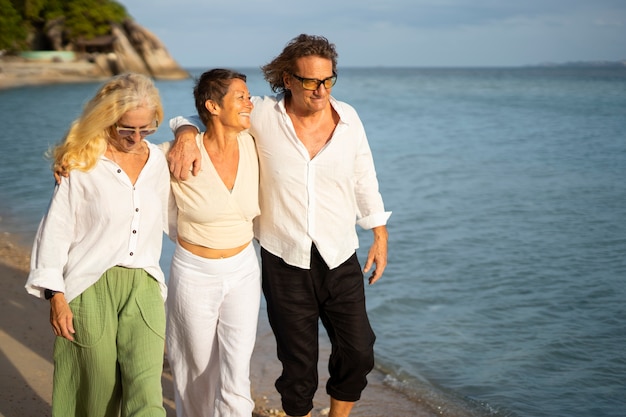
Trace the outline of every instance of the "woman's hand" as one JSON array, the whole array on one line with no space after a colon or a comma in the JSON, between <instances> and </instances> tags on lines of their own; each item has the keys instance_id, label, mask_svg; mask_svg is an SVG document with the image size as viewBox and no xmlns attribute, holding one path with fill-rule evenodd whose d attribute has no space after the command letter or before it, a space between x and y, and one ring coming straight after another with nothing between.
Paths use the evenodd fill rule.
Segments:
<instances>
[{"instance_id":1,"label":"woman's hand","mask_svg":"<svg viewBox=\"0 0 626 417\"><path fill-rule=\"evenodd\" d=\"M56 336L63 337L71 341L75 341L73 335L75 332L73 325L73 314L65 298L63 293L56 293L50 300L51 305L50 314L50 322L53 328L54 333Z\"/></svg>"}]
</instances>

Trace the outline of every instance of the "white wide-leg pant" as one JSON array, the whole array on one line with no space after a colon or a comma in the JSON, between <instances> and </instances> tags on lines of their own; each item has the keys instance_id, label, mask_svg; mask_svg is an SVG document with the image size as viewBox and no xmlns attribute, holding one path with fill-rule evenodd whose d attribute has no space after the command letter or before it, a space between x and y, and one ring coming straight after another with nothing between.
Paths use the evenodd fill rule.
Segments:
<instances>
[{"instance_id":1,"label":"white wide-leg pant","mask_svg":"<svg viewBox=\"0 0 626 417\"><path fill-rule=\"evenodd\" d=\"M208 259L197 256L177 245L171 264L167 305L167 354L174 378L177 417L250 417L254 407L250 390L250 360L255 342L261 292L259 262L252 242L246 249L233 257L222 259Z\"/></svg>"}]
</instances>

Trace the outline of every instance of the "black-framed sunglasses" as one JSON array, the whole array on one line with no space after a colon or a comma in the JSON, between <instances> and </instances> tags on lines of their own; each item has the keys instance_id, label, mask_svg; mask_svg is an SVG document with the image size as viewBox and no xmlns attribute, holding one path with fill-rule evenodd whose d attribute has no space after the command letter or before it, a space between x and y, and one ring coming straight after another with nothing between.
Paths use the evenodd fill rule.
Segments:
<instances>
[{"instance_id":1,"label":"black-framed sunglasses","mask_svg":"<svg viewBox=\"0 0 626 417\"><path fill-rule=\"evenodd\" d=\"M331 89L335 84L337 80L337 74L333 71L333 75L322 80L317 79L313 78L304 78L292 73L293 77L301 82L304 89L313 91L317 90L322 83L326 89Z\"/></svg>"},{"instance_id":2,"label":"black-framed sunglasses","mask_svg":"<svg viewBox=\"0 0 626 417\"><path fill-rule=\"evenodd\" d=\"M158 121L155 121L155 126L146 128L128 127L121 127L115 124L115 128L117 132L120 136L125 137L131 136L137 132L142 138L155 133L158 128Z\"/></svg>"}]
</instances>

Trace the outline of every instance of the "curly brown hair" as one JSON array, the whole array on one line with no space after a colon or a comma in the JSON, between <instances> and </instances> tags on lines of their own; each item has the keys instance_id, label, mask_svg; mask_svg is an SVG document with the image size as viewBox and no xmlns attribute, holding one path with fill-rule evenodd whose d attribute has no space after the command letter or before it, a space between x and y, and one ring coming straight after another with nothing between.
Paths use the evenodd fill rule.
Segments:
<instances>
[{"instance_id":1,"label":"curly brown hair","mask_svg":"<svg viewBox=\"0 0 626 417\"><path fill-rule=\"evenodd\" d=\"M265 79L270 85L272 92L290 94L289 90L286 89L283 80L284 73L293 73L295 70L295 63L298 58L309 56L316 56L330 60L332 62L333 72L337 73L337 59L338 55L334 44L329 42L328 39L322 36L300 34L288 43L280 54L267 64L261 67Z\"/></svg>"}]
</instances>

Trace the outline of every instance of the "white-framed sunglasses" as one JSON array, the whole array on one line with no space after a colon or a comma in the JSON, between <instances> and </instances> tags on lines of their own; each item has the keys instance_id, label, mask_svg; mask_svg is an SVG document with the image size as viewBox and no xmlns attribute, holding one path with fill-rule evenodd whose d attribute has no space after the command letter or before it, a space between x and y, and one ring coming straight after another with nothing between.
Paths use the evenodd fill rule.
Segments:
<instances>
[{"instance_id":1,"label":"white-framed sunglasses","mask_svg":"<svg viewBox=\"0 0 626 417\"><path fill-rule=\"evenodd\" d=\"M118 126L116 122L115 127L117 132L120 136L125 137L131 136L137 133L142 137L144 137L153 134L157 131L158 127L158 121L155 121L155 127L144 127L140 128L138 127L134 127Z\"/></svg>"}]
</instances>

